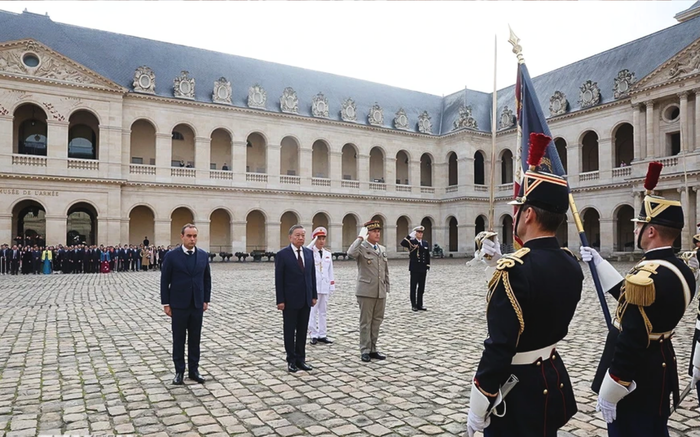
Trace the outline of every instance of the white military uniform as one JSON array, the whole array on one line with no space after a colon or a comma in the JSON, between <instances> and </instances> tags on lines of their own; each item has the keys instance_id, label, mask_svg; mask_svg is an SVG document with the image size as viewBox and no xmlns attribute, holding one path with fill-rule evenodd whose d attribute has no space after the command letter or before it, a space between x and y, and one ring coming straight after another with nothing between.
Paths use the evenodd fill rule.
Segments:
<instances>
[{"instance_id":1,"label":"white military uniform","mask_svg":"<svg viewBox=\"0 0 700 437\"><path fill-rule=\"evenodd\" d=\"M321 255L318 248L315 245L312 247L316 272L316 276L318 299L316 305L311 308L309 323L310 338L325 338L327 335L327 304L331 292L335 290L335 285L331 252L324 248Z\"/></svg>"}]
</instances>

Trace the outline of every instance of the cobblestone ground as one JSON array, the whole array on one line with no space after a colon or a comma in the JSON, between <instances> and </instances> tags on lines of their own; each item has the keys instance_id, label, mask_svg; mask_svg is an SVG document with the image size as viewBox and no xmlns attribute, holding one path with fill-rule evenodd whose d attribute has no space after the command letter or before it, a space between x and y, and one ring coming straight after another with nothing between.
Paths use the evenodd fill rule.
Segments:
<instances>
[{"instance_id":1,"label":"cobblestone ground","mask_svg":"<svg viewBox=\"0 0 700 437\"><path fill-rule=\"evenodd\" d=\"M361 363L358 348L358 311L354 296L355 262L336 262L338 289L329 304L329 334L335 344L307 346L308 362L314 366L313 372L287 373L284 358L281 314L274 308L273 263L214 263L212 308L206 313L203 332L201 371L208 381L203 385L170 386L172 374L170 325L159 304L159 273L114 273L105 275L0 276L0 437L43 434L240 435L410 436L415 435L464 435L470 382L479 359L485 334L485 277L481 269L464 267L464 260L436 260L429 274L426 299L427 313L409 311L407 260L391 260L391 278L393 283L378 348L389 356L384 362ZM559 347L575 383L579 411L559 436L604 436L604 423L594 411L595 397L589 389L604 338L601 314L589 275L585 284L585 294L566 340ZM700 421L695 392L671 418L672 436L700 436ZM692 304L675 340L681 368L687 366L696 303ZM617 264L618 269L625 271L631 264ZM682 374L682 387L689 378Z\"/></svg>"}]
</instances>

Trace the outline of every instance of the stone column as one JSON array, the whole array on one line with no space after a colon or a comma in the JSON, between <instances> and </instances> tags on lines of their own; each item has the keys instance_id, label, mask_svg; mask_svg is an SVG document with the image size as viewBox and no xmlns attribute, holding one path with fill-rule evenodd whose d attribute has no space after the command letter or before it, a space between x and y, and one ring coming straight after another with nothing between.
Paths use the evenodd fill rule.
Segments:
<instances>
[{"instance_id":1,"label":"stone column","mask_svg":"<svg viewBox=\"0 0 700 437\"><path fill-rule=\"evenodd\" d=\"M229 167L233 173L234 183L243 184L246 180L247 152L247 141L232 141L232 161Z\"/></svg>"},{"instance_id":2,"label":"stone column","mask_svg":"<svg viewBox=\"0 0 700 437\"><path fill-rule=\"evenodd\" d=\"M197 246L202 249L208 252L210 248L210 243L211 239L210 232L210 220L206 219L202 219L200 220L196 220L194 224L197 228L198 232L198 237Z\"/></svg>"},{"instance_id":3,"label":"stone column","mask_svg":"<svg viewBox=\"0 0 700 437\"><path fill-rule=\"evenodd\" d=\"M329 174L328 176L331 180L331 184L333 188L340 188L342 179L342 152L332 150L330 153L330 161Z\"/></svg>"},{"instance_id":4,"label":"stone column","mask_svg":"<svg viewBox=\"0 0 700 437\"><path fill-rule=\"evenodd\" d=\"M170 236L171 228L171 218L165 219L155 219L154 221L155 243L153 244L167 246L171 244L171 234Z\"/></svg>"},{"instance_id":5,"label":"stone column","mask_svg":"<svg viewBox=\"0 0 700 437\"><path fill-rule=\"evenodd\" d=\"M281 152L281 145L277 144L268 144L266 154L266 172L268 176L268 184L279 184L281 168L280 164L281 158L280 154Z\"/></svg>"},{"instance_id":6,"label":"stone column","mask_svg":"<svg viewBox=\"0 0 700 437\"><path fill-rule=\"evenodd\" d=\"M358 156L358 178L361 190L369 190L369 179L370 171L369 167L370 161L370 156L367 154L363 154L361 152Z\"/></svg>"},{"instance_id":7,"label":"stone column","mask_svg":"<svg viewBox=\"0 0 700 437\"><path fill-rule=\"evenodd\" d=\"M385 159L385 177L386 187L388 192L396 192L396 155L390 156Z\"/></svg>"},{"instance_id":8,"label":"stone column","mask_svg":"<svg viewBox=\"0 0 700 437\"><path fill-rule=\"evenodd\" d=\"M572 219L567 221L567 235L574 236L578 237L579 233L578 229L577 229L575 221ZM568 244L569 249L573 251L574 253L578 253L581 246L581 242L580 238L572 238L574 239L569 239ZM602 224L601 229L602 231Z\"/></svg>"},{"instance_id":9,"label":"stone column","mask_svg":"<svg viewBox=\"0 0 700 437\"><path fill-rule=\"evenodd\" d=\"M641 114L640 104L632 104L633 126L633 133L634 151L634 155L633 159L636 163L644 158L641 151L640 112Z\"/></svg>"},{"instance_id":10,"label":"stone column","mask_svg":"<svg viewBox=\"0 0 700 437\"><path fill-rule=\"evenodd\" d=\"M329 249L333 252L338 252L342 251L343 233L343 227L342 222L330 222L329 225L327 242Z\"/></svg>"},{"instance_id":11,"label":"stone column","mask_svg":"<svg viewBox=\"0 0 700 437\"><path fill-rule=\"evenodd\" d=\"M12 154L14 153L13 136L13 115L0 115L0 137L7 140L0 143L0 168L6 169L10 169L12 164ZM0 240L1 241L8 241L8 245L10 240Z\"/></svg>"},{"instance_id":12,"label":"stone column","mask_svg":"<svg viewBox=\"0 0 700 437\"><path fill-rule=\"evenodd\" d=\"M206 137L195 137L195 158L196 180L210 180L209 170L210 172L211 150L211 139Z\"/></svg>"},{"instance_id":13,"label":"stone column","mask_svg":"<svg viewBox=\"0 0 700 437\"><path fill-rule=\"evenodd\" d=\"M45 240L48 245L66 244L67 232L67 217L62 215L58 216L54 215L45 215L46 227L46 233ZM99 220L98 222L98 237L99 235ZM7 226L9 230L12 226ZM7 238L9 242L12 238Z\"/></svg>"},{"instance_id":14,"label":"stone column","mask_svg":"<svg viewBox=\"0 0 700 437\"><path fill-rule=\"evenodd\" d=\"M116 179L122 177L122 169L121 165L122 157L122 137L123 131L121 126L100 125L99 128L98 158L99 162L99 177Z\"/></svg>"},{"instance_id":15,"label":"stone column","mask_svg":"<svg viewBox=\"0 0 700 437\"><path fill-rule=\"evenodd\" d=\"M435 194L444 194L449 182L449 172L448 163L446 162L437 163L433 162L432 176L433 182L433 187L435 187Z\"/></svg>"},{"instance_id":16,"label":"stone column","mask_svg":"<svg viewBox=\"0 0 700 437\"><path fill-rule=\"evenodd\" d=\"M473 256L475 249L474 243L475 225L473 222L468 224L458 224L458 251L469 256Z\"/></svg>"},{"instance_id":17,"label":"stone column","mask_svg":"<svg viewBox=\"0 0 700 437\"><path fill-rule=\"evenodd\" d=\"M569 184L573 187L578 186L579 180L579 174L581 170L580 157L581 159L581 144L577 143L573 143L568 145L566 149L567 157L567 177Z\"/></svg>"},{"instance_id":18,"label":"stone column","mask_svg":"<svg viewBox=\"0 0 700 437\"><path fill-rule=\"evenodd\" d=\"M614 168L616 164L614 161L615 155L615 149L614 138L600 138L598 142L599 146L599 177L601 181L610 181L612 178L612 168Z\"/></svg>"},{"instance_id":19,"label":"stone column","mask_svg":"<svg viewBox=\"0 0 700 437\"><path fill-rule=\"evenodd\" d=\"M410 160L409 163L408 174L409 172L409 184L413 187L419 187L414 189L414 194L416 191L420 194L421 178L421 173L420 160Z\"/></svg>"},{"instance_id":20,"label":"stone column","mask_svg":"<svg viewBox=\"0 0 700 437\"><path fill-rule=\"evenodd\" d=\"M300 183L303 188L304 186L306 190L309 190L311 186L312 172L313 158L312 154L313 150L312 148L300 147L299 168Z\"/></svg>"},{"instance_id":21,"label":"stone column","mask_svg":"<svg viewBox=\"0 0 700 437\"><path fill-rule=\"evenodd\" d=\"M685 91L678 94L680 104L680 108L679 123L680 127L681 147L681 154L683 154L691 149L692 139L689 134L688 125L688 120L689 116L688 111L688 93L689 92Z\"/></svg>"},{"instance_id":22,"label":"stone column","mask_svg":"<svg viewBox=\"0 0 700 437\"><path fill-rule=\"evenodd\" d=\"M8 214L0 214L0 242L7 242L11 247L14 240L14 236L12 234L12 213ZM45 236L47 244L51 244L49 238L48 232L46 236Z\"/></svg>"},{"instance_id":23,"label":"stone column","mask_svg":"<svg viewBox=\"0 0 700 437\"><path fill-rule=\"evenodd\" d=\"M123 129L121 139L121 168L122 178L128 179L130 174L131 154L131 129Z\"/></svg>"},{"instance_id":24,"label":"stone column","mask_svg":"<svg viewBox=\"0 0 700 437\"><path fill-rule=\"evenodd\" d=\"M681 246L682 250L686 250L686 248L690 248L691 244L691 238L694 233L694 228L692 221L691 222L689 191L684 188L678 188L677 190L681 195L681 203L683 211L684 221L686 225L685 230L681 234Z\"/></svg>"},{"instance_id":25,"label":"stone column","mask_svg":"<svg viewBox=\"0 0 700 437\"><path fill-rule=\"evenodd\" d=\"M159 182L169 182L171 179L172 143L172 133L156 133L156 180ZM167 240L169 243L169 236Z\"/></svg>"},{"instance_id":26,"label":"stone column","mask_svg":"<svg viewBox=\"0 0 700 437\"><path fill-rule=\"evenodd\" d=\"M433 241L429 241L431 250L434 244L438 244L443 249L443 253L447 256L449 249L449 226L433 226Z\"/></svg>"},{"instance_id":27,"label":"stone column","mask_svg":"<svg viewBox=\"0 0 700 437\"><path fill-rule=\"evenodd\" d=\"M67 174L68 139L68 133L69 123L66 121L58 121L50 119L47 122L47 173L52 174Z\"/></svg>"},{"instance_id":28,"label":"stone column","mask_svg":"<svg viewBox=\"0 0 700 437\"><path fill-rule=\"evenodd\" d=\"M633 193L634 199L634 217L638 217L637 216L641 210L643 193L638 191L637 191Z\"/></svg>"},{"instance_id":29,"label":"stone column","mask_svg":"<svg viewBox=\"0 0 700 437\"><path fill-rule=\"evenodd\" d=\"M653 101L645 102L646 106L646 151L645 158L653 158L657 156L656 146L655 129L655 118L654 103Z\"/></svg>"},{"instance_id":30,"label":"stone column","mask_svg":"<svg viewBox=\"0 0 700 437\"><path fill-rule=\"evenodd\" d=\"M695 151L700 150L700 88L696 88L698 89L693 90L695 95L695 104L694 131L695 137L693 150Z\"/></svg>"},{"instance_id":31,"label":"stone column","mask_svg":"<svg viewBox=\"0 0 700 437\"><path fill-rule=\"evenodd\" d=\"M468 157L460 157L458 154L457 163L457 183L460 188L458 190L459 192L463 192L465 187L468 191L469 190L473 189L473 160Z\"/></svg>"},{"instance_id":32,"label":"stone column","mask_svg":"<svg viewBox=\"0 0 700 437\"><path fill-rule=\"evenodd\" d=\"M247 246L247 236L246 227L247 223L245 220L239 221L232 220L230 224L230 234L232 237L231 246L232 244L232 252L246 252Z\"/></svg>"},{"instance_id":33,"label":"stone column","mask_svg":"<svg viewBox=\"0 0 700 437\"><path fill-rule=\"evenodd\" d=\"M280 240L280 231L281 221L269 221L265 223L266 233L266 246L264 250L268 251L277 252L280 248L282 243L283 244Z\"/></svg>"},{"instance_id":34,"label":"stone column","mask_svg":"<svg viewBox=\"0 0 700 437\"><path fill-rule=\"evenodd\" d=\"M122 246L129 243L130 221L128 216L125 218L123 217L119 219L119 237L120 247L124 247ZM155 239L154 242L155 245Z\"/></svg>"}]
</instances>

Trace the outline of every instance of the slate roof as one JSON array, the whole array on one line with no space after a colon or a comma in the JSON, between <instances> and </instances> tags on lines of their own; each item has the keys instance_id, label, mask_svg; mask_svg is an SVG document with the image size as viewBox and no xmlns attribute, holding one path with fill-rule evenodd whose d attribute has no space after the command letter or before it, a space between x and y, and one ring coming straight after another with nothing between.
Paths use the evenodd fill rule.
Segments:
<instances>
[{"instance_id":1,"label":"slate roof","mask_svg":"<svg viewBox=\"0 0 700 437\"><path fill-rule=\"evenodd\" d=\"M232 105L247 108L248 88L259 83L267 93L267 111L280 112L279 99L286 87L293 87L299 99L299 115L311 117L312 97L321 92L327 97L330 108L330 120L341 120L339 113L345 98L353 98L358 108L358 124L368 124L367 115L371 106L377 102L383 109L385 127L392 128L395 114L401 107L406 111L412 131L417 131L418 116L425 110L432 116L433 134L443 134L451 132L460 106L465 103L471 106L480 132L490 132L491 94L466 89L443 97L347 77L238 56L55 22L46 16L26 12L18 14L0 10L0 42L32 38L130 90L135 69L143 65L151 66L156 76L156 95L173 97L173 79L186 69L196 81L196 101L211 102L214 81L223 76L233 83ZM565 92L570 104L570 112L580 109L578 104L579 86L588 79L597 82L601 90L601 104L612 101L613 79L622 68L634 72L638 81L700 37L700 15L687 21L534 78L533 81L545 113L549 113L549 98L557 90ZM514 107L514 85L498 91L498 115L504 106Z\"/></svg>"}]
</instances>

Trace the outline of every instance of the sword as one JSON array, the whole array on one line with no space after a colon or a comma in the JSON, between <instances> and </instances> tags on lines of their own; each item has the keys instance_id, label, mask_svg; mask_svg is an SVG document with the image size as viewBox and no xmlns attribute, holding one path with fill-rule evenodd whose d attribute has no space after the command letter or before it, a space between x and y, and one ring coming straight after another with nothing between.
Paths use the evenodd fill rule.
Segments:
<instances>
[{"instance_id":1,"label":"sword","mask_svg":"<svg viewBox=\"0 0 700 437\"><path fill-rule=\"evenodd\" d=\"M501 402L496 403L491 409L487 412L486 417L490 416L493 412L493 414L498 417L502 417L505 413L505 409L503 414L499 416L496 412L497 406L504 402L506 396L514 387L519 381L519 380L515 375L511 374L507 381L501 386L500 390L500 394Z\"/></svg>"},{"instance_id":2,"label":"sword","mask_svg":"<svg viewBox=\"0 0 700 437\"><path fill-rule=\"evenodd\" d=\"M679 406L692 390L693 386L693 385L692 381L687 384L687 385L682 391L680 394L678 404ZM700 392L700 381L698 381L695 386L698 391L699 394ZM677 410L676 406L673 406L670 411L671 415L672 414ZM699 398L699 404L700 402L700 396Z\"/></svg>"}]
</instances>

